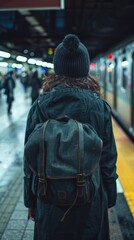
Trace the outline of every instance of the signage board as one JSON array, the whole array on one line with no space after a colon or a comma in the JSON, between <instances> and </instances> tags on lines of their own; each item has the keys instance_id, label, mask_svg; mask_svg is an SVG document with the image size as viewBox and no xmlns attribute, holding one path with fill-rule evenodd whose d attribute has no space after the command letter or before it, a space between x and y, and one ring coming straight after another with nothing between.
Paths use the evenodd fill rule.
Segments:
<instances>
[{"instance_id":1,"label":"signage board","mask_svg":"<svg viewBox=\"0 0 134 240\"><path fill-rule=\"evenodd\" d=\"M30 1L26 0L0 0L0 11L5 10L16 10L27 9L31 10L29 9L38 10L39 8L39 10L43 9L41 10L48 9L64 9L64 0L34 0Z\"/></svg>"}]
</instances>

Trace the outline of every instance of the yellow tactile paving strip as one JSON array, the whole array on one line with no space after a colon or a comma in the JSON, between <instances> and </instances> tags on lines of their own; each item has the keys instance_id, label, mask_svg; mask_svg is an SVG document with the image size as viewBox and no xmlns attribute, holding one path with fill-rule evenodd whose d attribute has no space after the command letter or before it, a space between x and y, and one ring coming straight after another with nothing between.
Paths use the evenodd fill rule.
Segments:
<instances>
[{"instance_id":1,"label":"yellow tactile paving strip","mask_svg":"<svg viewBox=\"0 0 134 240\"><path fill-rule=\"evenodd\" d=\"M117 148L118 152L117 168L117 172L119 176L119 179L123 189L128 205L133 216L134 218L134 145L129 139L127 136L115 121L113 119L113 126L116 143Z\"/></svg>"}]
</instances>

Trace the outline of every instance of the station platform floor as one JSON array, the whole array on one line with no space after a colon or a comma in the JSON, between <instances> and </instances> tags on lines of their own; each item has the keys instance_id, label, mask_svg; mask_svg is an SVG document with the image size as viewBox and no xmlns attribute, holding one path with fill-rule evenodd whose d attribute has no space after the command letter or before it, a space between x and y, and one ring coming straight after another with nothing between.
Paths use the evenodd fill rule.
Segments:
<instances>
[{"instance_id":1,"label":"station platform floor","mask_svg":"<svg viewBox=\"0 0 134 240\"><path fill-rule=\"evenodd\" d=\"M27 210L23 204L23 168L22 164L23 158L23 149L24 135L27 115L31 105L30 92L28 91L27 95L24 93L22 85L18 80L15 90L15 98L12 110L12 115L7 115L7 108L5 95L2 93L0 100L0 171L0 240L32 240L33 236L34 222L27 220ZM109 210L110 234L112 240L134 240L134 144L131 142L115 120L113 120L113 124L118 153L117 169L119 176L117 183L118 189L118 194L116 206L110 209Z\"/></svg>"}]
</instances>

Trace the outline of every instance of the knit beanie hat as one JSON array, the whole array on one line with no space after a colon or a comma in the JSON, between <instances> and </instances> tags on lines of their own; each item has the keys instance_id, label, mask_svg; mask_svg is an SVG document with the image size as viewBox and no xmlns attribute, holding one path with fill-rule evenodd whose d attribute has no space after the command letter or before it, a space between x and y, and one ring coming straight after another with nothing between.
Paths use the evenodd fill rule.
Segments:
<instances>
[{"instance_id":1,"label":"knit beanie hat","mask_svg":"<svg viewBox=\"0 0 134 240\"><path fill-rule=\"evenodd\" d=\"M53 60L54 66L54 70L57 75L65 76L75 78L84 77L88 75L89 69L89 65L90 63L88 51L86 47L82 44L77 36L73 34L70 34L66 35L62 43L60 43L57 47L55 51Z\"/></svg>"}]
</instances>

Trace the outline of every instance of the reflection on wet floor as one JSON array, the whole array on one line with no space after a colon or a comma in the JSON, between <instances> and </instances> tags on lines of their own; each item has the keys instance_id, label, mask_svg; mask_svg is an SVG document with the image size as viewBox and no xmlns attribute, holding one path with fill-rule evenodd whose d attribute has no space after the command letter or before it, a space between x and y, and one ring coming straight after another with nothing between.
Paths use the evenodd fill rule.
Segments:
<instances>
[{"instance_id":1,"label":"reflection on wet floor","mask_svg":"<svg viewBox=\"0 0 134 240\"><path fill-rule=\"evenodd\" d=\"M5 172L11 164L19 163L19 166L21 162L22 164L22 156L23 152L24 138L25 124L20 123L16 122L17 123L14 123L4 130L0 135L1 139L0 148L1 155L0 156L0 162L1 160L0 167L0 179L5 173Z\"/></svg>"},{"instance_id":2,"label":"reflection on wet floor","mask_svg":"<svg viewBox=\"0 0 134 240\"><path fill-rule=\"evenodd\" d=\"M0 186L5 185L5 180L4 182L3 177L5 178L6 173L8 173L8 177L6 177L9 181L11 175L13 174L13 168L16 173L16 168L22 166L23 156L24 136L26 121L27 116L29 108L30 108L30 99L28 98L26 99L24 94L23 91L22 86L18 80L15 90L15 100L13 104L12 113L12 115L7 115L7 108L5 96L3 94L0 100L0 153L1 151L0 158Z\"/></svg>"}]
</instances>

